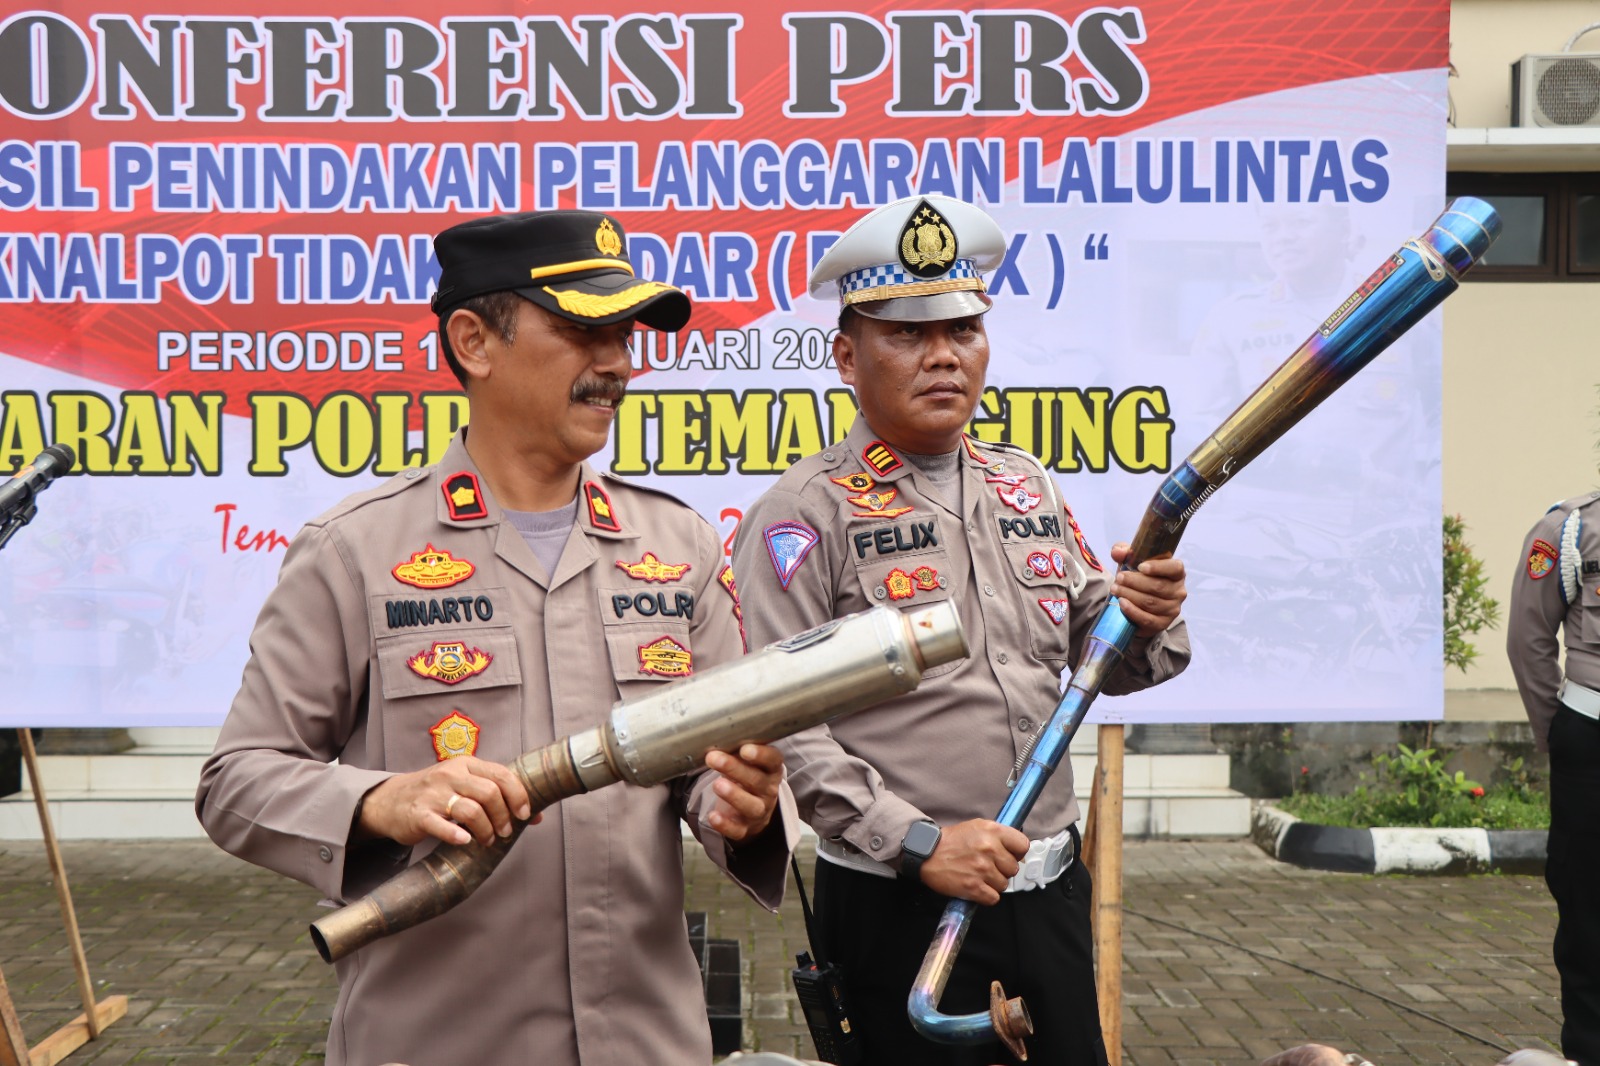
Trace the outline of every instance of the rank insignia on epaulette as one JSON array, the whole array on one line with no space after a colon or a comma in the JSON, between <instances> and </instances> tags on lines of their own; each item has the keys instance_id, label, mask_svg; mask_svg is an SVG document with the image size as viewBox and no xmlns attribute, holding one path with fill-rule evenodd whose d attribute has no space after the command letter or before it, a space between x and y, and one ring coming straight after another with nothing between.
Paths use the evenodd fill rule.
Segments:
<instances>
[{"instance_id":1,"label":"rank insignia on epaulette","mask_svg":"<svg viewBox=\"0 0 1600 1066\"><path fill-rule=\"evenodd\" d=\"M1040 577L1047 577L1052 575L1052 565L1050 557L1043 552L1036 551L1029 554L1027 558L1027 563L1030 569Z\"/></svg>"},{"instance_id":2,"label":"rank insignia on epaulette","mask_svg":"<svg viewBox=\"0 0 1600 1066\"><path fill-rule=\"evenodd\" d=\"M1042 495L1029 492L1021 484L1008 488L998 488L997 493L1000 500L1018 512L1025 514L1038 506L1042 500Z\"/></svg>"},{"instance_id":3,"label":"rank insignia on epaulette","mask_svg":"<svg viewBox=\"0 0 1600 1066\"><path fill-rule=\"evenodd\" d=\"M684 677L692 674L692 654L690 650L669 636L663 636L638 648L638 652L641 672L664 677Z\"/></svg>"},{"instance_id":4,"label":"rank insignia on epaulette","mask_svg":"<svg viewBox=\"0 0 1600 1066\"><path fill-rule=\"evenodd\" d=\"M621 532L621 527L616 517L608 496L601 486L593 481L585 482L584 488L591 524L596 528L614 532Z\"/></svg>"},{"instance_id":5,"label":"rank insignia on epaulette","mask_svg":"<svg viewBox=\"0 0 1600 1066\"><path fill-rule=\"evenodd\" d=\"M1527 571L1530 578L1537 581L1548 575L1554 567L1557 556L1557 551L1554 546L1541 539L1536 539L1531 547L1527 562Z\"/></svg>"},{"instance_id":6,"label":"rank insignia on epaulette","mask_svg":"<svg viewBox=\"0 0 1600 1066\"><path fill-rule=\"evenodd\" d=\"M764 532L764 538L769 551L769 555L782 588L787 591L791 580L807 556L819 541L818 533L803 522L787 521L767 526Z\"/></svg>"},{"instance_id":7,"label":"rank insignia on epaulette","mask_svg":"<svg viewBox=\"0 0 1600 1066\"><path fill-rule=\"evenodd\" d=\"M450 552L437 550L430 542L423 551L413 553L407 562L396 565L390 573L401 582L418 588L431 589L449 587L467 579L475 572L475 566L470 561L455 559Z\"/></svg>"},{"instance_id":8,"label":"rank insignia on epaulette","mask_svg":"<svg viewBox=\"0 0 1600 1066\"><path fill-rule=\"evenodd\" d=\"M478 747L480 728L471 718L456 709L429 729L438 761L465 756L474 755Z\"/></svg>"},{"instance_id":9,"label":"rank insignia on epaulette","mask_svg":"<svg viewBox=\"0 0 1600 1066\"><path fill-rule=\"evenodd\" d=\"M1102 565L1088 545L1080 527L1068 506L1063 505L1067 520L1081 554L1089 565L1097 571L1103 571Z\"/></svg>"},{"instance_id":10,"label":"rank insignia on epaulette","mask_svg":"<svg viewBox=\"0 0 1600 1066\"><path fill-rule=\"evenodd\" d=\"M964 434L962 439L965 448L970 458L979 463L985 465L989 464L991 459L977 450L976 444L972 438Z\"/></svg>"},{"instance_id":11,"label":"rank insignia on epaulette","mask_svg":"<svg viewBox=\"0 0 1600 1066\"><path fill-rule=\"evenodd\" d=\"M461 471L445 479L442 488L447 504L450 519L454 521L466 521L484 518L488 513L476 475L468 471Z\"/></svg>"},{"instance_id":12,"label":"rank insignia on epaulette","mask_svg":"<svg viewBox=\"0 0 1600 1066\"><path fill-rule=\"evenodd\" d=\"M1037 601L1055 625L1060 626L1067 616L1069 607L1069 601L1065 599L1047 598L1042 598Z\"/></svg>"},{"instance_id":13,"label":"rank insignia on epaulette","mask_svg":"<svg viewBox=\"0 0 1600 1066\"><path fill-rule=\"evenodd\" d=\"M854 512L854 517L872 517L893 518L912 512L915 508L908 506L891 508L890 506L898 494L896 489L884 488L862 493L858 495L847 497L848 501L866 509L865 511Z\"/></svg>"},{"instance_id":14,"label":"rank insignia on epaulette","mask_svg":"<svg viewBox=\"0 0 1600 1066\"><path fill-rule=\"evenodd\" d=\"M911 576L898 567L890 571L882 581L890 600L898 600L910 598L915 595L915 584Z\"/></svg>"},{"instance_id":15,"label":"rank insignia on epaulette","mask_svg":"<svg viewBox=\"0 0 1600 1066\"><path fill-rule=\"evenodd\" d=\"M880 440L875 440L867 444L862 452L863 459L871 469L881 476L899 468L903 463L893 450L884 442Z\"/></svg>"},{"instance_id":16,"label":"rank insignia on epaulette","mask_svg":"<svg viewBox=\"0 0 1600 1066\"><path fill-rule=\"evenodd\" d=\"M476 648L468 649L463 642L436 642L430 648L408 659L407 666L417 675L451 685L484 671L492 663L493 656Z\"/></svg>"},{"instance_id":17,"label":"rank insignia on epaulette","mask_svg":"<svg viewBox=\"0 0 1600 1066\"><path fill-rule=\"evenodd\" d=\"M670 564L661 562L656 554L646 551L639 563L626 563L620 560L614 565L636 580L665 583L680 580L686 572L691 569L691 564Z\"/></svg>"},{"instance_id":18,"label":"rank insignia on epaulette","mask_svg":"<svg viewBox=\"0 0 1600 1066\"><path fill-rule=\"evenodd\" d=\"M941 587L943 581L935 569L926 565L922 565L913 570L910 575L916 583L916 587L923 591L933 591Z\"/></svg>"},{"instance_id":19,"label":"rank insignia on epaulette","mask_svg":"<svg viewBox=\"0 0 1600 1066\"><path fill-rule=\"evenodd\" d=\"M874 487L874 482L871 476L863 472L856 472L843 477L829 478L830 481L853 492L862 493Z\"/></svg>"}]
</instances>

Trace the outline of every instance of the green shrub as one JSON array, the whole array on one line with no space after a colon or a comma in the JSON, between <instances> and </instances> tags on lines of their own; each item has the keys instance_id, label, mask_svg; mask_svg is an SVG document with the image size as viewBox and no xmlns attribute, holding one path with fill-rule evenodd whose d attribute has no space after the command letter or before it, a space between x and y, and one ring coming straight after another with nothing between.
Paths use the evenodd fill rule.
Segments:
<instances>
[{"instance_id":1,"label":"green shrub","mask_svg":"<svg viewBox=\"0 0 1600 1066\"><path fill-rule=\"evenodd\" d=\"M1483 592L1487 582L1483 561L1477 558L1464 540L1464 523L1459 515L1443 517L1443 589L1444 663L1465 671L1478 654L1477 649L1467 638L1486 627L1493 628L1498 624L1499 603Z\"/></svg>"},{"instance_id":2,"label":"green shrub","mask_svg":"<svg viewBox=\"0 0 1600 1066\"><path fill-rule=\"evenodd\" d=\"M1450 775L1432 749L1413 750L1400 744L1398 757L1382 754L1373 758L1378 777L1373 787L1359 785L1350 796L1334 797L1299 793L1282 801L1281 808L1301 819L1322 824L1355 828L1384 827L1479 828L1549 828L1548 797L1534 788L1520 757L1507 767L1510 780L1487 791L1459 771Z\"/></svg>"}]
</instances>

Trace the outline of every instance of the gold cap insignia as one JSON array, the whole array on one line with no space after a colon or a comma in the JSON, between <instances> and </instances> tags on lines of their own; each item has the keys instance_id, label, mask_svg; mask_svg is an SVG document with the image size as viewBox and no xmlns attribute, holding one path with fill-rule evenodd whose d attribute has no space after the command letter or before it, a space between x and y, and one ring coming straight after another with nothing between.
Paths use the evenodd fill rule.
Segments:
<instances>
[{"instance_id":1,"label":"gold cap insignia","mask_svg":"<svg viewBox=\"0 0 1600 1066\"><path fill-rule=\"evenodd\" d=\"M669 636L663 636L652 642L638 647L641 672L664 677L684 677L692 674L692 652Z\"/></svg>"},{"instance_id":2,"label":"gold cap insignia","mask_svg":"<svg viewBox=\"0 0 1600 1066\"><path fill-rule=\"evenodd\" d=\"M942 215L923 199L912 212L901 232L899 244L899 260L907 271L920 278L931 278L946 273L957 256L957 239Z\"/></svg>"},{"instance_id":3,"label":"gold cap insignia","mask_svg":"<svg viewBox=\"0 0 1600 1066\"><path fill-rule=\"evenodd\" d=\"M597 249L605 256L619 256L623 249L623 242L616 230L611 219L605 217L595 234L595 241Z\"/></svg>"},{"instance_id":4,"label":"gold cap insignia","mask_svg":"<svg viewBox=\"0 0 1600 1066\"><path fill-rule=\"evenodd\" d=\"M633 578L639 580L665 583L681 579L684 573L691 569L691 564L669 564L661 562L655 554L647 551L638 563L628 563L618 560L615 565Z\"/></svg>"},{"instance_id":5,"label":"gold cap insignia","mask_svg":"<svg viewBox=\"0 0 1600 1066\"><path fill-rule=\"evenodd\" d=\"M409 561L395 566L391 571L393 576L401 582L418 588L431 589L449 587L467 579L475 572L475 566L470 561L454 559L450 552L437 550L430 544L422 551L413 553Z\"/></svg>"},{"instance_id":6,"label":"gold cap insignia","mask_svg":"<svg viewBox=\"0 0 1600 1066\"><path fill-rule=\"evenodd\" d=\"M452 685L485 670L492 663L493 656L476 648L467 649L463 642L435 642L431 648L408 659L407 666L419 676Z\"/></svg>"},{"instance_id":7,"label":"gold cap insignia","mask_svg":"<svg viewBox=\"0 0 1600 1066\"><path fill-rule=\"evenodd\" d=\"M476 754L480 727L470 718L458 711L454 710L430 729L438 761Z\"/></svg>"}]
</instances>

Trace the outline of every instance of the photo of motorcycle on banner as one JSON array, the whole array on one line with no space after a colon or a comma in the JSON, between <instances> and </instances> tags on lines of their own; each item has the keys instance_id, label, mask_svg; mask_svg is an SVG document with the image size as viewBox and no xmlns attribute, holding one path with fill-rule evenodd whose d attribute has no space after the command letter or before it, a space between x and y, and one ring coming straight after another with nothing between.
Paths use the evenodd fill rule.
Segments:
<instances>
[{"instance_id":1,"label":"photo of motorcycle on banner","mask_svg":"<svg viewBox=\"0 0 1600 1066\"><path fill-rule=\"evenodd\" d=\"M992 360L972 436L1026 447L1055 473L1095 552L1133 533L1155 488L1270 371L1374 284L1373 263L1425 229L1443 208L1449 6L1443 0L1085 4L957 11L929 0L848 12L817 0L650 14L608 0L565 15L494 0L445 13L419 3L348 0L294 18L239 0L197 14L154 0L77 0L0 17L0 306L0 478L60 442L93 490L66 494L9 548L0 579L0 651L12 665L0 726L49 706L52 726L217 725L237 684L250 624L299 528L348 493L436 460L470 411L438 351L430 235L479 214L579 207L617 217L639 276L688 291L695 311L681 335L638 331L632 381L599 467L686 499L731 543L746 508L794 461L844 438L856 409L830 360L838 304L806 294L805 277L864 211L908 196L942 194L980 205L1005 232L1006 256L983 283L1009 310L990 325ZM1195 666L1177 681L1095 709L1091 721L1177 722L1418 719L1442 714L1439 434L1441 340L1436 316L1421 322L1237 480L1185 541Z\"/></svg>"}]
</instances>

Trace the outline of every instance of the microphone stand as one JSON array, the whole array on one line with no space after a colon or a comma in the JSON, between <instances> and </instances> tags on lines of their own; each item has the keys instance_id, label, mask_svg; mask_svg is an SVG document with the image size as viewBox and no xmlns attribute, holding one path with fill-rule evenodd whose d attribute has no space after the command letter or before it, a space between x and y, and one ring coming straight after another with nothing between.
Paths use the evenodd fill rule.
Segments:
<instances>
[{"instance_id":1,"label":"microphone stand","mask_svg":"<svg viewBox=\"0 0 1600 1066\"><path fill-rule=\"evenodd\" d=\"M37 503L35 499L31 499L27 505L15 511L0 524L0 549L3 549L16 532L31 521L37 513Z\"/></svg>"}]
</instances>

